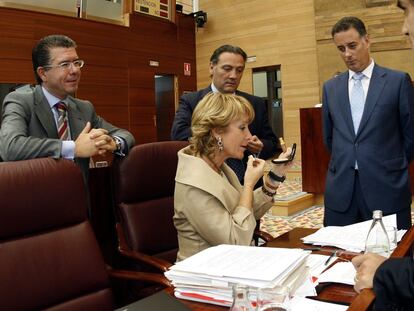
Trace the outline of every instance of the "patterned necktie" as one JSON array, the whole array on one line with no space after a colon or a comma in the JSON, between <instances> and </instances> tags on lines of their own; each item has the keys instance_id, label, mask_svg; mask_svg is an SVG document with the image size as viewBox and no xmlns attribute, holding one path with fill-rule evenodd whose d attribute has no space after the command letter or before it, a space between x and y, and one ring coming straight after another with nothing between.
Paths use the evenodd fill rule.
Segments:
<instances>
[{"instance_id":1,"label":"patterned necktie","mask_svg":"<svg viewBox=\"0 0 414 311\"><path fill-rule=\"evenodd\" d=\"M352 79L354 80L354 84L351 92L350 103L351 110L354 129L355 135L358 131L364 108L365 101L364 92L362 85L361 79L364 77L364 73L358 72L353 75Z\"/></svg>"},{"instance_id":2,"label":"patterned necktie","mask_svg":"<svg viewBox=\"0 0 414 311\"><path fill-rule=\"evenodd\" d=\"M57 109L58 115L58 123L57 121L58 127L58 138L62 140L66 140L70 139L69 134L68 124L67 113L67 108L65 103L61 102L60 102L55 105Z\"/></svg>"}]
</instances>

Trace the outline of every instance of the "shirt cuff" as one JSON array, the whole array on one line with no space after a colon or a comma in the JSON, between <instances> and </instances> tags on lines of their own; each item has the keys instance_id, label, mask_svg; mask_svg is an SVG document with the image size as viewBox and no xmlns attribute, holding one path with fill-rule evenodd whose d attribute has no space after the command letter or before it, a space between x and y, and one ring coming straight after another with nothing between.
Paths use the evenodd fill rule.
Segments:
<instances>
[{"instance_id":1,"label":"shirt cuff","mask_svg":"<svg viewBox=\"0 0 414 311\"><path fill-rule=\"evenodd\" d=\"M62 147L61 154L62 158L73 160L74 159L75 147L75 142L70 140L65 140L67 141L62 141Z\"/></svg>"}]
</instances>

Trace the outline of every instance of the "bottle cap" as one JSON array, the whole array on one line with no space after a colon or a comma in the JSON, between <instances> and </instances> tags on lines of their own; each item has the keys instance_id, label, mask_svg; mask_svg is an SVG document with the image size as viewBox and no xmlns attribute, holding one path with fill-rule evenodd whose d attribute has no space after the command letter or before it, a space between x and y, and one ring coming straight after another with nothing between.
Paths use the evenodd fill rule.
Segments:
<instances>
[{"instance_id":1,"label":"bottle cap","mask_svg":"<svg viewBox=\"0 0 414 311\"><path fill-rule=\"evenodd\" d=\"M383 215L382 210L374 210L373 213L373 218L376 219L381 219Z\"/></svg>"}]
</instances>

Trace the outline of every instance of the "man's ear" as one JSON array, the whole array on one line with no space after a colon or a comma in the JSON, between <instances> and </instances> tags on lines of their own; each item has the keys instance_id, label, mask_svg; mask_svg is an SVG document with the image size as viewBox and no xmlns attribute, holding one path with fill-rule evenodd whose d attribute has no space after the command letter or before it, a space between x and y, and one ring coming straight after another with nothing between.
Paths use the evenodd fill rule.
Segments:
<instances>
[{"instance_id":1,"label":"man's ear","mask_svg":"<svg viewBox=\"0 0 414 311\"><path fill-rule=\"evenodd\" d=\"M211 62L210 63L209 69L210 77L213 75L213 70L215 65Z\"/></svg>"},{"instance_id":2,"label":"man's ear","mask_svg":"<svg viewBox=\"0 0 414 311\"><path fill-rule=\"evenodd\" d=\"M365 41L368 47L370 47L370 43L371 43L369 34L366 34L364 40L365 38Z\"/></svg>"},{"instance_id":3,"label":"man's ear","mask_svg":"<svg viewBox=\"0 0 414 311\"><path fill-rule=\"evenodd\" d=\"M46 74L45 75L46 71L43 67L38 67L36 70L36 71L38 75L44 83L47 79Z\"/></svg>"}]
</instances>

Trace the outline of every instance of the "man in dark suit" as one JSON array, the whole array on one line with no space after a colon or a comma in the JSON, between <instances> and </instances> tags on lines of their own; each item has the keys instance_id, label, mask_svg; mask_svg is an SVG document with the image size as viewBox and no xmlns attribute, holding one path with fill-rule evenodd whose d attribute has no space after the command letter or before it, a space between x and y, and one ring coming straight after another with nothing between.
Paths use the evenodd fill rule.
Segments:
<instances>
[{"instance_id":1,"label":"man in dark suit","mask_svg":"<svg viewBox=\"0 0 414 311\"><path fill-rule=\"evenodd\" d=\"M355 257L352 261L357 270L354 289L358 292L365 288L373 288L376 296L375 305L375 310L412 310L414 298L414 262L412 256L400 258L392 258L388 259L378 255L370 253ZM412 48L414 48L414 0L398 0L398 6L405 12L405 18L402 30L403 34L407 35L411 42Z\"/></svg>"},{"instance_id":2,"label":"man in dark suit","mask_svg":"<svg viewBox=\"0 0 414 311\"><path fill-rule=\"evenodd\" d=\"M408 166L414 155L414 96L410 76L405 73L385 68L375 64L369 53L370 41L363 22L355 17L344 17L333 26L332 34L335 45L349 70L326 82L323 88L323 119L324 141L331 154L326 181L324 226L345 225L371 219L373 210L382 210L385 215L397 213L397 227L407 229L411 226L411 195L408 171Z\"/></svg>"},{"instance_id":3,"label":"man in dark suit","mask_svg":"<svg viewBox=\"0 0 414 311\"><path fill-rule=\"evenodd\" d=\"M90 102L74 98L79 82L84 61L79 58L76 51L76 43L71 39L62 35L51 35L40 40L33 49L32 54L33 67L38 84L35 88L28 87L22 88L7 95L4 101L2 112L2 121L0 131L0 156L5 161L13 161L43 157L47 157L73 159L81 168L86 178L91 156L113 152L121 155L126 153L134 144L134 138L129 132L115 127L96 114L94 108Z\"/></svg>"},{"instance_id":4,"label":"man in dark suit","mask_svg":"<svg viewBox=\"0 0 414 311\"><path fill-rule=\"evenodd\" d=\"M227 164L234 170L241 183L243 183L244 172L246 168L247 159L249 154L257 155L261 158L266 159L272 157L277 151L278 142L269 124L268 119L267 108L264 102L261 98L237 90L244 71L247 55L241 48L229 45L223 45L215 50L210 59L210 72L212 79L211 85L206 88L196 92L185 94L180 98L179 106L175 116L171 132L171 136L172 140L188 140L191 136L191 120L192 114L197 104L204 96L210 92L234 93L247 99L252 105L255 111L255 118L249 127L252 136L243 160L231 159L227 160Z\"/></svg>"}]
</instances>

